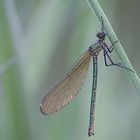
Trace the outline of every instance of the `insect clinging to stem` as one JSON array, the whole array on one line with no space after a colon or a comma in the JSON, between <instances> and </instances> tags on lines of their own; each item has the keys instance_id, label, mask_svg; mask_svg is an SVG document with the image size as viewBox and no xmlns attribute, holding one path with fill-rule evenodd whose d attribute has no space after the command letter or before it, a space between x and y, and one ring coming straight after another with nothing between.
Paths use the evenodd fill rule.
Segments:
<instances>
[{"instance_id":1,"label":"insect clinging to stem","mask_svg":"<svg viewBox=\"0 0 140 140\"><path fill-rule=\"evenodd\" d=\"M111 58L109 54L114 50L114 46L117 41L115 41L109 48L105 41L106 35L104 28L103 18L101 16L101 21L102 25L101 30L96 36L98 40L97 41L97 42L90 46L81 56L72 67L71 70L61 82L57 85L45 96L41 102L40 107L42 114L47 115L48 115L59 110L68 104L79 92L79 91L85 80L89 66L92 57L93 61L93 75L92 92L91 97L90 112L89 127L88 132L88 136L94 135L94 121L95 105L96 95L97 83L98 63L98 55L102 50L105 64L105 66L115 66L123 68L130 71L135 72L129 68L125 67L119 63L114 63ZM107 58L110 62L110 64L107 63Z\"/></svg>"}]
</instances>

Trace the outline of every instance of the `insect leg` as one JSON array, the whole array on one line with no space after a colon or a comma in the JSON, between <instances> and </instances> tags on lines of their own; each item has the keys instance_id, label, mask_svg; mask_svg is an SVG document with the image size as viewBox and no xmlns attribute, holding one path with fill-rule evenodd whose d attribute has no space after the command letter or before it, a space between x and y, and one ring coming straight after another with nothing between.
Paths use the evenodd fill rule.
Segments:
<instances>
[{"instance_id":1,"label":"insect leg","mask_svg":"<svg viewBox=\"0 0 140 140\"><path fill-rule=\"evenodd\" d=\"M104 57L105 65L108 66L117 66L131 71L134 72L132 69L122 66L121 63L114 63L113 61L107 52L104 50ZM111 63L112 64L107 64L106 56L107 56Z\"/></svg>"},{"instance_id":2,"label":"insect leg","mask_svg":"<svg viewBox=\"0 0 140 140\"><path fill-rule=\"evenodd\" d=\"M117 65L118 66L119 65L120 67L121 63L114 63L113 61L108 54L108 52L104 50L103 49L104 56L105 66L112 66ZM107 61L107 60L106 56L107 56L111 63L112 64L108 64Z\"/></svg>"},{"instance_id":3,"label":"insect leg","mask_svg":"<svg viewBox=\"0 0 140 140\"><path fill-rule=\"evenodd\" d=\"M106 47L108 51L105 52L108 53L109 52L110 53L114 50L114 46L118 41L119 40L115 41L109 48L105 42L104 45Z\"/></svg>"}]
</instances>

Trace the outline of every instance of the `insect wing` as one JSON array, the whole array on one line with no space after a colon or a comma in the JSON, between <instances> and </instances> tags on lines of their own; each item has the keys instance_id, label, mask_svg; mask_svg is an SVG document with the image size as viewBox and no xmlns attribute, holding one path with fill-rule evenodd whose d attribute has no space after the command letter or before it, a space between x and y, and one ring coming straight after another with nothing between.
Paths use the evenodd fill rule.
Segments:
<instances>
[{"instance_id":1,"label":"insect wing","mask_svg":"<svg viewBox=\"0 0 140 140\"><path fill-rule=\"evenodd\" d=\"M69 103L73 98L73 97L77 95L81 87L85 80L89 65L91 59L91 55L88 49L78 60L78 61L73 65L71 70L63 80L47 94L43 99L40 105L40 109L43 114L46 115L50 114L57 111Z\"/></svg>"}]
</instances>

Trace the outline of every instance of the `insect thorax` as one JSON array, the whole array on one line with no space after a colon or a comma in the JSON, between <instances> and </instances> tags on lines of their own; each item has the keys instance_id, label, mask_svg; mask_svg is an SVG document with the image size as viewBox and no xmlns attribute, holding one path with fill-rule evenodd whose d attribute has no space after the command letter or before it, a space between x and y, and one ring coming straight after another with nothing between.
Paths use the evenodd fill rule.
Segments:
<instances>
[{"instance_id":1,"label":"insect thorax","mask_svg":"<svg viewBox=\"0 0 140 140\"><path fill-rule=\"evenodd\" d=\"M98 55L99 53L102 49L103 48L99 45L98 45L95 47L90 46L88 50L89 50L91 55Z\"/></svg>"}]
</instances>

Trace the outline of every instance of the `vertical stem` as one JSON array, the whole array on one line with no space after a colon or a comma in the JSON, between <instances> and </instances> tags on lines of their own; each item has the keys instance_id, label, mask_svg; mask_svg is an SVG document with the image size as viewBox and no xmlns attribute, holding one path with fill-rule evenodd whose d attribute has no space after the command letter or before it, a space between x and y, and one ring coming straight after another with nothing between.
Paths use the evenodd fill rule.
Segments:
<instances>
[{"instance_id":1,"label":"vertical stem","mask_svg":"<svg viewBox=\"0 0 140 140\"><path fill-rule=\"evenodd\" d=\"M0 66L0 77L14 64L15 63L15 59L14 58L10 58L8 61L1 65Z\"/></svg>"},{"instance_id":2,"label":"vertical stem","mask_svg":"<svg viewBox=\"0 0 140 140\"><path fill-rule=\"evenodd\" d=\"M27 105L24 86L21 75L22 75L22 72L19 66L19 58L21 58L23 52L21 49L25 48L20 46L23 45L22 37L23 38L22 34L22 30L19 18L18 17L18 13L16 10L15 4L15 0L4 0L3 3L4 10L3 14L4 19L2 20L1 20L5 25L2 31L4 31L5 32L1 35L4 39L4 41L6 37L6 44L3 45L2 52L4 58L14 55L13 60L12 59L7 63L3 69L6 70L10 67L9 72L8 70L6 74L3 81L4 83L4 92L6 97L6 101L5 106L4 106L7 112L9 124L4 127L8 128L7 133L6 131L7 137L10 137L10 140L31 140L32 138L32 133L30 127L30 122ZM9 35L9 30L8 32L9 27L10 27L13 39L14 39L14 45L12 44L11 39L11 35ZM14 49L11 47L15 46L16 48ZM16 65L11 65L15 63L16 60ZM18 54L19 57L15 56ZM19 54L19 52L22 53L22 54ZM9 42L7 41L9 38ZM17 53L13 53L13 52L17 52Z\"/></svg>"},{"instance_id":3,"label":"vertical stem","mask_svg":"<svg viewBox=\"0 0 140 140\"><path fill-rule=\"evenodd\" d=\"M102 9L97 0L87 0L92 10L98 18L101 23L101 16L103 19L104 23L104 27L106 32L109 39L112 44L117 40L118 40L118 43L116 43L114 48L123 66L127 67L133 70L134 71L134 69L131 64L121 44L118 39L109 22ZM130 70L125 70L126 73L132 85L140 95L140 78L139 80L138 76L136 72L129 71Z\"/></svg>"}]
</instances>

